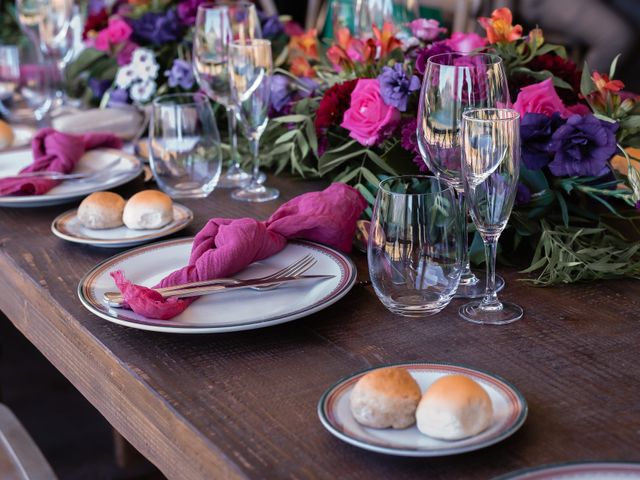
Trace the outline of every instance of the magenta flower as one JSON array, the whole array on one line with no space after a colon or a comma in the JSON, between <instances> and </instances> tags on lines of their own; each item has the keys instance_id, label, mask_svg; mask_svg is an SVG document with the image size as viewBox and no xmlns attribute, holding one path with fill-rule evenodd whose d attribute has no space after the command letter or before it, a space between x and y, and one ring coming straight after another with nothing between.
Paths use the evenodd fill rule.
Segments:
<instances>
[{"instance_id":1,"label":"magenta flower","mask_svg":"<svg viewBox=\"0 0 640 480\"><path fill-rule=\"evenodd\" d=\"M521 89L515 102L513 108L520 113L522 119L526 113L538 113L550 116L557 111L562 118L568 118L572 113L567 109L558 95L553 85L551 77L541 82L527 86Z\"/></svg>"},{"instance_id":2,"label":"magenta flower","mask_svg":"<svg viewBox=\"0 0 640 480\"><path fill-rule=\"evenodd\" d=\"M127 22L119 18L113 17L109 20L109 25L98 33L94 41L94 48L103 51L109 51L112 47L127 41L130 37L132 33L132 29Z\"/></svg>"},{"instance_id":3,"label":"magenta flower","mask_svg":"<svg viewBox=\"0 0 640 480\"><path fill-rule=\"evenodd\" d=\"M409 23L409 26L414 36L423 41L431 41L437 38L442 33L446 33L447 29L439 26L439 22L437 20L420 18Z\"/></svg>"},{"instance_id":4,"label":"magenta flower","mask_svg":"<svg viewBox=\"0 0 640 480\"><path fill-rule=\"evenodd\" d=\"M429 58L435 55L452 52L451 48L447 46L445 41L432 43L431 47L425 48L418 53L415 65L415 71L421 75L424 75Z\"/></svg>"},{"instance_id":5,"label":"magenta flower","mask_svg":"<svg viewBox=\"0 0 640 480\"><path fill-rule=\"evenodd\" d=\"M456 32L451 35L451 37L443 42L454 52L467 53L483 47L487 44L487 40L474 33L468 33Z\"/></svg>"}]
</instances>

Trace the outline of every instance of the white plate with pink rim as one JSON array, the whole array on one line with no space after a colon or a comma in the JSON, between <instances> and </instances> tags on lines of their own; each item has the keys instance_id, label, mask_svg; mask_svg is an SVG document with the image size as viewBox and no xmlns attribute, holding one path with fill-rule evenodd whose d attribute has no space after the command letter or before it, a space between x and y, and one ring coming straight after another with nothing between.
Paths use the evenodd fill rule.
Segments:
<instances>
[{"instance_id":1,"label":"white plate with pink rim","mask_svg":"<svg viewBox=\"0 0 640 480\"><path fill-rule=\"evenodd\" d=\"M493 480L640 480L640 462L589 461L585 462L573 462L551 465L547 465L525 469L514 472L496 478Z\"/></svg>"},{"instance_id":2,"label":"white plate with pink rim","mask_svg":"<svg viewBox=\"0 0 640 480\"><path fill-rule=\"evenodd\" d=\"M98 174L95 179L89 179L78 181L63 181L48 192L42 195L16 195L0 196L0 207L35 207L55 205L71 202L82 198L87 195L96 191L111 189L124 184L136 178L142 170L142 162L133 155L114 149L96 149L86 152L80 159L72 173L79 173ZM0 178L17 174L20 170L33 162L33 157L30 149L22 149L0 153ZM108 175L102 175L105 166L109 166Z\"/></svg>"},{"instance_id":3,"label":"white plate with pink rim","mask_svg":"<svg viewBox=\"0 0 640 480\"><path fill-rule=\"evenodd\" d=\"M498 376L482 371L459 365L434 362L424 363L415 362L379 366L362 371L341 380L325 391L318 404L318 415L324 427L335 436L348 443L367 450L392 455L414 457L436 457L463 453L487 447L507 438L520 428L526 419L528 409L526 401L521 393L511 384ZM368 372L390 366L405 368L414 377L422 392L437 379L443 376L454 374L467 376L479 383L487 392L491 399L494 412L493 421L487 429L475 436L453 441L439 440L422 434L415 425L405 429L379 429L366 427L359 424L352 415L350 407L350 394L357 381Z\"/></svg>"},{"instance_id":4,"label":"white plate with pink rim","mask_svg":"<svg viewBox=\"0 0 640 480\"><path fill-rule=\"evenodd\" d=\"M158 229L134 230L124 226L107 229L90 229L85 227L77 217L77 209L65 212L54 219L51 226L52 232L60 238L72 242L104 248L118 248L135 246L173 234L187 227L193 219L193 212L187 207L177 203L173 203L173 220L168 224Z\"/></svg>"},{"instance_id":5,"label":"white plate with pink rim","mask_svg":"<svg viewBox=\"0 0 640 480\"><path fill-rule=\"evenodd\" d=\"M304 274L327 274L335 277L320 281L308 281L284 285L270 291L239 290L200 297L179 315L169 320L150 319L126 309L109 307L103 301L104 293L117 290L110 273L116 270L122 270L130 281L147 286L153 286L169 273L188 264L193 238L164 241L137 248L115 256L99 264L84 276L78 287L78 295L83 305L94 314L110 322L142 330L171 333L220 333L255 329L288 322L322 310L342 298L354 285L356 278L356 267L348 257L326 246L301 240L292 241L280 252L264 260L255 262L233 277L241 279L261 277L281 269L308 254L312 254L318 262Z\"/></svg>"}]
</instances>

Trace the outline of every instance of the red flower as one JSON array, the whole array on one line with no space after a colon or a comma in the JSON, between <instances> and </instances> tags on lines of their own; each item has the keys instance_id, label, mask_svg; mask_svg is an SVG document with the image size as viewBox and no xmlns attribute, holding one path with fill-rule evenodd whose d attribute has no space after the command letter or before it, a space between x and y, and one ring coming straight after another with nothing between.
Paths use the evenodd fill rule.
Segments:
<instances>
[{"instance_id":1,"label":"red flower","mask_svg":"<svg viewBox=\"0 0 640 480\"><path fill-rule=\"evenodd\" d=\"M109 17L105 8L94 15L89 15L86 21L83 31L82 38L86 40L88 37L90 32L100 30L108 26L108 21Z\"/></svg>"},{"instance_id":2,"label":"red flower","mask_svg":"<svg viewBox=\"0 0 640 480\"><path fill-rule=\"evenodd\" d=\"M573 61L561 57L552 53L548 53L536 57L525 66L535 72L546 70L571 85L573 90L562 88L556 88L557 93L565 105L572 105L578 103L579 97L581 72ZM524 87L541 81L525 74L515 74L510 79L510 90L515 98L520 89Z\"/></svg>"},{"instance_id":3,"label":"red flower","mask_svg":"<svg viewBox=\"0 0 640 480\"><path fill-rule=\"evenodd\" d=\"M490 18L482 17L478 19L482 27L486 30L489 43L493 44L498 43L510 43L522 37L522 25L512 25L513 20L511 11L507 8L500 8L493 11Z\"/></svg>"},{"instance_id":4,"label":"red flower","mask_svg":"<svg viewBox=\"0 0 640 480\"><path fill-rule=\"evenodd\" d=\"M316 114L315 125L316 133L321 140L326 134L328 129L333 126L342 123L344 114L350 107L351 99L351 94L355 88L358 80L355 79L334 85L326 91L320 103ZM318 153L322 156L322 151ZM321 141L320 144L326 143Z\"/></svg>"},{"instance_id":5,"label":"red flower","mask_svg":"<svg viewBox=\"0 0 640 480\"><path fill-rule=\"evenodd\" d=\"M618 92L624 88L624 83L619 80L610 80L608 74L601 74L598 72L592 72L592 79L598 91L604 94L608 91L612 93Z\"/></svg>"}]
</instances>

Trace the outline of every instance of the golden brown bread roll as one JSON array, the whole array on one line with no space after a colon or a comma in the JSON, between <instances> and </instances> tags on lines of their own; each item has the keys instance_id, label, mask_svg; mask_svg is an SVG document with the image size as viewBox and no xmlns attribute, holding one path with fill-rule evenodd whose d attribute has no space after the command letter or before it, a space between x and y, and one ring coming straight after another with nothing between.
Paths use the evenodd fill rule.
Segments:
<instances>
[{"instance_id":1,"label":"golden brown bread roll","mask_svg":"<svg viewBox=\"0 0 640 480\"><path fill-rule=\"evenodd\" d=\"M81 203L78 210L77 216L80 222L86 227L92 229L106 229L119 227L123 225L122 216L125 205L125 201L120 195L110 192L94 192L85 198Z\"/></svg>"}]
</instances>

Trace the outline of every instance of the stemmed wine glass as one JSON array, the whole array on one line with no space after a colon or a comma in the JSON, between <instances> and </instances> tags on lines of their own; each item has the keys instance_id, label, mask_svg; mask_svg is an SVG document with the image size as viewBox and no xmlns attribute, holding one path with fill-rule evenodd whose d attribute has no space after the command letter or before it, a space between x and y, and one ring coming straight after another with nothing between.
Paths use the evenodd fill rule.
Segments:
<instances>
[{"instance_id":1,"label":"stemmed wine glass","mask_svg":"<svg viewBox=\"0 0 640 480\"><path fill-rule=\"evenodd\" d=\"M64 69L72 58L75 34L71 24L74 16L77 12L72 0L40 0L39 30L40 44L43 54L55 62L57 69L57 85L55 95L58 104L64 104L65 98L63 87L64 75Z\"/></svg>"},{"instance_id":2,"label":"stemmed wine glass","mask_svg":"<svg viewBox=\"0 0 640 480\"><path fill-rule=\"evenodd\" d=\"M496 252L499 237L507 223L516 197L520 163L519 113L510 109L489 108L468 110L463 113L462 130L462 167L464 184L473 221L484 242L487 268L486 294L482 300L475 300L461 307L459 313L462 318L472 322L486 324L507 324L522 318L524 309L512 303L500 302L496 294L495 281Z\"/></svg>"},{"instance_id":3,"label":"stemmed wine glass","mask_svg":"<svg viewBox=\"0 0 640 480\"><path fill-rule=\"evenodd\" d=\"M510 101L506 77L501 59L498 55L481 54L445 53L433 56L429 59L423 82L419 105L417 135L419 148L423 159L431 171L456 189L459 198L462 226L462 238L467 242L467 209L464 192L464 184L461 171L460 130L462 114L465 109L477 107L508 107ZM463 264L465 265L456 296L464 298L478 298L484 295L484 283L470 270L468 254L468 249L464 248ZM500 277L496 278L498 292L504 285L504 280Z\"/></svg>"},{"instance_id":4,"label":"stemmed wine glass","mask_svg":"<svg viewBox=\"0 0 640 480\"><path fill-rule=\"evenodd\" d=\"M244 42L233 42L229 49L229 66L231 90L236 113L240 122L244 135L249 141L254 164L251 182L247 187L233 192L231 197L237 200L253 202L263 202L277 198L280 192L276 189L265 187L259 180L259 140L267 125L271 92L271 78L273 69L271 43L267 40L252 40Z\"/></svg>"},{"instance_id":5,"label":"stemmed wine glass","mask_svg":"<svg viewBox=\"0 0 640 480\"><path fill-rule=\"evenodd\" d=\"M228 64L229 46L234 40L243 42L261 38L262 36L260 24L255 7L252 3L243 1L231 3L202 4L198 7L193 47L193 69L199 85L209 98L223 105L227 112L231 163L230 167L220 180L219 188L235 188L245 186L251 179L251 175L242 169L239 162L237 142L237 122L231 95Z\"/></svg>"}]
</instances>

